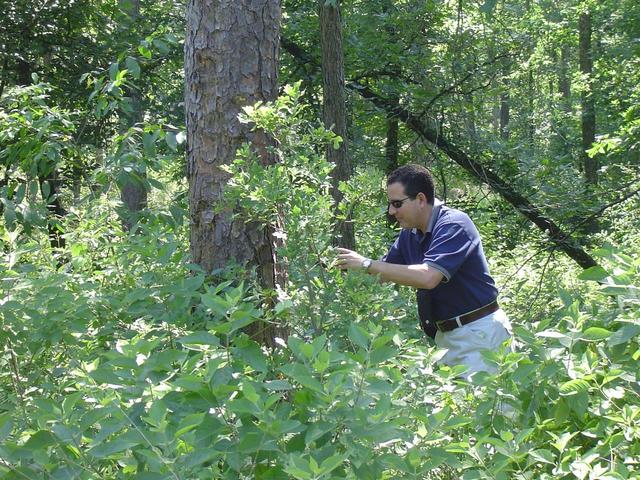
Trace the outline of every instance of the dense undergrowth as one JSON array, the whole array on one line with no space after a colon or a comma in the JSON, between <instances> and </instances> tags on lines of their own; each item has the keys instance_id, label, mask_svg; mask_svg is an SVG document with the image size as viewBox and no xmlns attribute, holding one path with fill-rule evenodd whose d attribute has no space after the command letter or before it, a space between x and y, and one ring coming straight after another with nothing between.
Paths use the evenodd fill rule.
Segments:
<instances>
[{"instance_id":1,"label":"dense undergrowth","mask_svg":"<svg viewBox=\"0 0 640 480\"><path fill-rule=\"evenodd\" d=\"M241 268L206 273L189 263L187 234L181 202L147 215L132 235L122 232L111 208L103 202L67 217L67 247L59 266L42 240L27 241L4 231L5 259L1 266L0 479L209 479L214 478L303 479L481 479L617 479L640 478L640 390L638 375L640 319L639 250L633 242L596 251L602 267L579 273L558 256L551 265L529 255L534 245L522 243L507 254L488 252L502 290L501 298L514 324L517 343L516 353L488 352L487 357L501 367L498 376L478 375L471 384L457 379L462 369L436 366L440 353L419 332L409 290L379 284L373 277L331 269L329 166L323 163L318 145L336 140L301 120L294 98L247 113L278 138L282 164L269 171L258 169L247 150L230 169L235 174L229 197L264 223L284 208L290 281L274 311L263 311L260 300L264 294ZM385 250L378 239L393 236L382 219L383 199L378 193L382 174L363 169L344 190L358 229L360 250L374 256ZM289 323L292 334L273 351L265 350L242 331L255 320Z\"/></svg>"}]
</instances>

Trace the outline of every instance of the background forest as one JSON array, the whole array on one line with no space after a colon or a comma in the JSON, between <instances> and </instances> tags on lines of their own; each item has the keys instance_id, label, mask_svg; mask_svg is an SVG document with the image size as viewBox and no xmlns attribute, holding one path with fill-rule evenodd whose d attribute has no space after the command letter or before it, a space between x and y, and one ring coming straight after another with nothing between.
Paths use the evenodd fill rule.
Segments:
<instances>
[{"instance_id":1,"label":"background forest","mask_svg":"<svg viewBox=\"0 0 640 480\"><path fill-rule=\"evenodd\" d=\"M140 0L2 0L0 30L0 241L4 252L0 262L0 479L497 479L640 479L640 221L637 215L640 187L640 4L634 0L337 1L193 0L189 3ZM365 274L332 269L335 246L352 246L373 259L382 256L398 231L386 214L385 174L405 163L425 164L434 173L438 197L468 213L479 228L503 306L515 326L516 353L486 353L501 368L498 375L480 374L469 384L458 379L461 369L436 366L441 353L420 332L412 289L383 285Z\"/></svg>"}]
</instances>

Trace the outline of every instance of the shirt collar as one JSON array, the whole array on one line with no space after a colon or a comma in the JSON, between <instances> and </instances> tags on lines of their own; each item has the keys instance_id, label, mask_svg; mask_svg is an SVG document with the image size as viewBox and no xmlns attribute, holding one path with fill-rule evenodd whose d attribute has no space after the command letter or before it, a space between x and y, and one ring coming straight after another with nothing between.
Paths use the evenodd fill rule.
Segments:
<instances>
[{"instance_id":1,"label":"shirt collar","mask_svg":"<svg viewBox=\"0 0 640 480\"><path fill-rule=\"evenodd\" d=\"M425 234L427 233L431 233L439 215L440 210L444 203L439 198L434 198L434 204L432 208L431 216L429 220ZM414 228L411 230L413 234L417 234L418 232L417 228Z\"/></svg>"}]
</instances>

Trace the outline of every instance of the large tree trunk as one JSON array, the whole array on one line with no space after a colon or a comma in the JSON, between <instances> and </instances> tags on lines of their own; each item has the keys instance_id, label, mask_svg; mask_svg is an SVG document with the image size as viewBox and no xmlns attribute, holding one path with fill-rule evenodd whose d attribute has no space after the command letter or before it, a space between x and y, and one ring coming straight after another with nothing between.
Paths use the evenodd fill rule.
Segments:
<instances>
[{"instance_id":1,"label":"large tree trunk","mask_svg":"<svg viewBox=\"0 0 640 480\"><path fill-rule=\"evenodd\" d=\"M229 175L219 167L233 161L239 146L248 140L254 151L265 164L276 161L267 149L269 139L262 131L251 132L251 126L240 123L238 116L243 106L251 105L258 101L269 101L277 98L277 73L279 52L280 2L271 0L189 0L187 12L187 31L185 43L185 100L187 135L187 152L191 230L190 241L192 260L208 271L223 267L233 260L239 263L256 267L262 285L269 289L284 284L286 272L276 257L275 240L272 229L232 217L232 208L223 204L223 191ZM273 325L254 324L252 330L254 338L266 345L273 345L276 337L286 337L286 329Z\"/></svg>"},{"instance_id":2,"label":"large tree trunk","mask_svg":"<svg viewBox=\"0 0 640 480\"><path fill-rule=\"evenodd\" d=\"M421 137L434 145L479 181L488 185L514 207L518 211L543 231L548 233L549 237L555 248L564 252L584 269L597 265L594 259L577 244L569 234L561 230L559 226L551 219L544 215L536 206L514 189L512 185L471 157L429 125L418 116L382 97L368 87L358 83L347 83L346 86L356 92L364 98L369 100L388 115L392 114ZM299 47L287 39L283 39L283 46L295 57L309 64L313 64L313 59L309 56Z\"/></svg>"},{"instance_id":3,"label":"large tree trunk","mask_svg":"<svg viewBox=\"0 0 640 480\"><path fill-rule=\"evenodd\" d=\"M328 145L326 151L327 160L334 164L332 194L337 210L343 200L343 195L339 188L339 182L349 180L352 171L348 156L348 143L346 123L346 112L344 78L344 61L342 45L342 33L339 0L333 3L324 0L320 0L319 10L322 58L323 86L323 117L325 126L343 139L338 149L334 149L332 145ZM354 249L355 245L353 226L347 211L338 214L347 216L338 220L335 233L336 244L345 248Z\"/></svg>"},{"instance_id":4,"label":"large tree trunk","mask_svg":"<svg viewBox=\"0 0 640 480\"><path fill-rule=\"evenodd\" d=\"M124 210L122 216L122 222L123 228L127 231L131 229L137 218L137 213L143 210L147 205L147 190L144 183L146 172L144 165L134 165L135 174L125 173L120 186L121 200L124 206ZM126 93L131 101L131 112L125 114L123 127L126 131L142 120L142 115L141 104L142 100L139 90L127 88ZM120 0L120 7L127 16L127 29L133 29L140 14L140 0Z\"/></svg>"},{"instance_id":5,"label":"large tree trunk","mask_svg":"<svg viewBox=\"0 0 640 480\"><path fill-rule=\"evenodd\" d=\"M587 185L597 185L598 179L598 170L599 166L596 158L591 158L587 155L586 151L590 149L595 140L596 117L595 108L595 103L592 88L592 76L593 64L591 38L592 34L592 20L590 12L585 12L580 15L579 22L579 60L581 73L586 81L581 100L582 106L581 124L582 136L582 140L581 157L585 181Z\"/></svg>"}]
</instances>

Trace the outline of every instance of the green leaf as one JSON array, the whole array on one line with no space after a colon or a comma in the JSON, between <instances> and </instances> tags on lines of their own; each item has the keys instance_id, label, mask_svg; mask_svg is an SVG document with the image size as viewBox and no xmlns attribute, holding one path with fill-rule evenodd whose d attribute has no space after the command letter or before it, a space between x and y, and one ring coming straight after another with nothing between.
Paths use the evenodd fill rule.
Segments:
<instances>
[{"instance_id":1,"label":"green leaf","mask_svg":"<svg viewBox=\"0 0 640 480\"><path fill-rule=\"evenodd\" d=\"M284 380L272 380L264 383L264 388L271 391L287 391L293 389L292 385L288 382Z\"/></svg>"},{"instance_id":2,"label":"green leaf","mask_svg":"<svg viewBox=\"0 0 640 480\"><path fill-rule=\"evenodd\" d=\"M142 443L143 440L139 433L135 431L127 431L114 439L104 440L104 443L99 443L88 450L88 453L94 457L99 458L105 458L124 451Z\"/></svg>"},{"instance_id":3,"label":"green leaf","mask_svg":"<svg viewBox=\"0 0 640 480\"><path fill-rule=\"evenodd\" d=\"M155 156L156 152L155 143L156 139L156 135L146 132L143 135L143 145L144 151L147 156L151 157Z\"/></svg>"},{"instance_id":4,"label":"green leaf","mask_svg":"<svg viewBox=\"0 0 640 480\"><path fill-rule=\"evenodd\" d=\"M314 476L311 470L309 463L299 454L291 454L289 458L289 462L285 468L285 472L291 475L298 480L311 480Z\"/></svg>"},{"instance_id":5,"label":"green leaf","mask_svg":"<svg viewBox=\"0 0 640 480\"><path fill-rule=\"evenodd\" d=\"M351 322L348 332L349 339L356 345L366 350L367 350L369 346L368 333L361 327L355 323Z\"/></svg>"},{"instance_id":6,"label":"green leaf","mask_svg":"<svg viewBox=\"0 0 640 480\"><path fill-rule=\"evenodd\" d=\"M48 431L40 430L30 437L24 445L24 448L28 450L36 450L48 447L57 444L57 439L53 434Z\"/></svg>"},{"instance_id":7,"label":"green leaf","mask_svg":"<svg viewBox=\"0 0 640 480\"><path fill-rule=\"evenodd\" d=\"M243 453L251 453L259 451L279 451L278 447L272 439L269 439L267 434L263 432L250 432L242 434L238 445L238 450Z\"/></svg>"},{"instance_id":8,"label":"green leaf","mask_svg":"<svg viewBox=\"0 0 640 480\"><path fill-rule=\"evenodd\" d=\"M596 265L596 266L591 267L584 270L578 275L578 279L588 281L599 281L604 279L609 276L609 273L601 267Z\"/></svg>"},{"instance_id":9,"label":"green leaf","mask_svg":"<svg viewBox=\"0 0 640 480\"><path fill-rule=\"evenodd\" d=\"M319 474L321 475L325 475L332 471L336 468L340 466L348 457L348 455L342 454L335 454L321 462Z\"/></svg>"},{"instance_id":10,"label":"green leaf","mask_svg":"<svg viewBox=\"0 0 640 480\"><path fill-rule=\"evenodd\" d=\"M311 424L308 429L305 435L305 443L307 446L312 442L316 440L328 432L333 430L335 428L335 424L330 422L322 421L318 421Z\"/></svg>"},{"instance_id":11,"label":"green leaf","mask_svg":"<svg viewBox=\"0 0 640 480\"><path fill-rule=\"evenodd\" d=\"M283 373L299 383L303 386L319 393L324 393L323 388L319 381L314 378L308 368L304 365L297 363L282 366L280 369Z\"/></svg>"},{"instance_id":12,"label":"green leaf","mask_svg":"<svg viewBox=\"0 0 640 480\"><path fill-rule=\"evenodd\" d=\"M229 304L226 300L219 296L209 292L201 295L201 300L204 305L213 312L219 316L225 317L229 308Z\"/></svg>"},{"instance_id":13,"label":"green leaf","mask_svg":"<svg viewBox=\"0 0 640 480\"><path fill-rule=\"evenodd\" d=\"M119 69L119 63L115 62L110 65L109 69L109 73L110 79L112 82L116 80Z\"/></svg>"},{"instance_id":14,"label":"green leaf","mask_svg":"<svg viewBox=\"0 0 640 480\"><path fill-rule=\"evenodd\" d=\"M230 334L251 324L257 321L259 319L254 314L254 312L243 310L236 310L231 315L230 321L221 322L220 324L212 326L211 329L217 333Z\"/></svg>"},{"instance_id":15,"label":"green leaf","mask_svg":"<svg viewBox=\"0 0 640 480\"><path fill-rule=\"evenodd\" d=\"M165 136L165 141L171 150L176 151L177 149L177 144L178 146L177 140L176 133L172 132L167 132Z\"/></svg>"},{"instance_id":16,"label":"green leaf","mask_svg":"<svg viewBox=\"0 0 640 480\"><path fill-rule=\"evenodd\" d=\"M184 345L207 345L216 346L220 345L220 340L214 335L206 331L199 331L180 338L177 340Z\"/></svg>"},{"instance_id":17,"label":"green leaf","mask_svg":"<svg viewBox=\"0 0 640 480\"><path fill-rule=\"evenodd\" d=\"M640 288L634 286L628 285L608 285L601 288L600 290L603 294L615 296L622 296L628 298L640 298Z\"/></svg>"},{"instance_id":18,"label":"green leaf","mask_svg":"<svg viewBox=\"0 0 640 480\"><path fill-rule=\"evenodd\" d=\"M261 347L256 342L248 341L246 345L234 348L234 355L235 355L242 359L255 370L261 372L267 372L269 369L267 359L262 351Z\"/></svg>"},{"instance_id":19,"label":"green leaf","mask_svg":"<svg viewBox=\"0 0 640 480\"><path fill-rule=\"evenodd\" d=\"M396 356L397 354L397 349L393 347L389 346L385 346L374 349L371 353L370 358L371 365L376 365Z\"/></svg>"},{"instance_id":20,"label":"green leaf","mask_svg":"<svg viewBox=\"0 0 640 480\"><path fill-rule=\"evenodd\" d=\"M174 439L178 438L184 434L192 430L201 424L202 424L206 414L203 412L201 413L191 414L186 416L180 423L178 429L174 435Z\"/></svg>"},{"instance_id":21,"label":"green leaf","mask_svg":"<svg viewBox=\"0 0 640 480\"><path fill-rule=\"evenodd\" d=\"M580 337L581 340L593 342L602 340L610 337L612 333L608 330L600 327L590 327L583 331Z\"/></svg>"},{"instance_id":22,"label":"green leaf","mask_svg":"<svg viewBox=\"0 0 640 480\"><path fill-rule=\"evenodd\" d=\"M159 51L162 55L169 53L170 50L168 45L162 40L157 38L154 38L152 42L153 44Z\"/></svg>"},{"instance_id":23,"label":"green leaf","mask_svg":"<svg viewBox=\"0 0 640 480\"><path fill-rule=\"evenodd\" d=\"M325 351L321 351L317 356L313 364L314 369L319 373L323 373L328 367L330 363L330 356L329 352Z\"/></svg>"},{"instance_id":24,"label":"green leaf","mask_svg":"<svg viewBox=\"0 0 640 480\"><path fill-rule=\"evenodd\" d=\"M607 342L609 346L614 346L626 343L631 339L639 334L640 334L640 324L627 324L618 330L612 333Z\"/></svg>"},{"instance_id":25,"label":"green leaf","mask_svg":"<svg viewBox=\"0 0 640 480\"><path fill-rule=\"evenodd\" d=\"M480 11L485 14L488 18L492 17L495 8L497 4L497 0L485 0L484 4L480 7Z\"/></svg>"},{"instance_id":26,"label":"green leaf","mask_svg":"<svg viewBox=\"0 0 640 480\"><path fill-rule=\"evenodd\" d=\"M555 458L552 452L546 449L540 449L531 451L530 456L538 462L550 464L555 464Z\"/></svg>"},{"instance_id":27,"label":"green leaf","mask_svg":"<svg viewBox=\"0 0 640 480\"><path fill-rule=\"evenodd\" d=\"M153 426L157 428L161 428L167 414L167 409L165 403L161 400L156 400L152 405L148 412L148 415L141 417L144 421Z\"/></svg>"},{"instance_id":28,"label":"green leaf","mask_svg":"<svg viewBox=\"0 0 640 480\"><path fill-rule=\"evenodd\" d=\"M140 66L136 59L130 56L128 56L125 61L125 65L127 69L132 75L135 79L139 79L141 71Z\"/></svg>"},{"instance_id":29,"label":"green leaf","mask_svg":"<svg viewBox=\"0 0 640 480\"><path fill-rule=\"evenodd\" d=\"M588 382L582 379L574 379L564 383L559 387L559 391L561 395L565 396L569 396L588 391L590 386Z\"/></svg>"},{"instance_id":30,"label":"green leaf","mask_svg":"<svg viewBox=\"0 0 640 480\"><path fill-rule=\"evenodd\" d=\"M68 416L72 411L75 405L83 396L85 392L76 392L65 397L62 403L62 408L65 415Z\"/></svg>"},{"instance_id":31,"label":"green leaf","mask_svg":"<svg viewBox=\"0 0 640 480\"><path fill-rule=\"evenodd\" d=\"M565 339L569 338L568 336L562 333L552 330L546 330L541 332L538 332L534 335L537 337L550 338L561 339Z\"/></svg>"},{"instance_id":32,"label":"green leaf","mask_svg":"<svg viewBox=\"0 0 640 480\"><path fill-rule=\"evenodd\" d=\"M7 412L0 415L0 441L4 440L5 438L9 436L12 431L13 427L13 422L11 413Z\"/></svg>"},{"instance_id":33,"label":"green leaf","mask_svg":"<svg viewBox=\"0 0 640 480\"><path fill-rule=\"evenodd\" d=\"M274 312L275 314L279 314L292 308L294 303L290 300L283 300L285 301L278 302L275 307Z\"/></svg>"}]
</instances>

